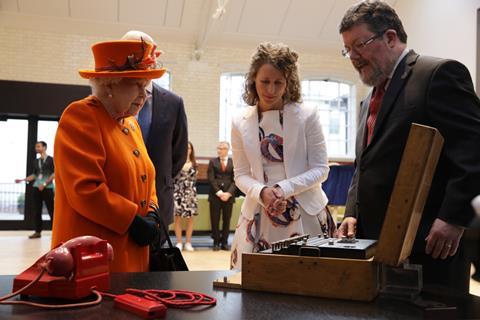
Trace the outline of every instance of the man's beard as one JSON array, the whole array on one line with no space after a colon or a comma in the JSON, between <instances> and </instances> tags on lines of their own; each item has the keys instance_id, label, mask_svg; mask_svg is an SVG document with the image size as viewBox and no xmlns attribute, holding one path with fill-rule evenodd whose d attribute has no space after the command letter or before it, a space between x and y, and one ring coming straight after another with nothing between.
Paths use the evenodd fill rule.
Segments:
<instances>
[{"instance_id":1,"label":"man's beard","mask_svg":"<svg viewBox=\"0 0 480 320\"><path fill-rule=\"evenodd\" d=\"M369 66L373 72L372 72L368 74L362 73L361 70L356 69L359 73L360 78L363 83L368 86L372 86L373 87L378 85L387 77L384 73L378 66L374 66L370 63Z\"/></svg>"},{"instance_id":2,"label":"man's beard","mask_svg":"<svg viewBox=\"0 0 480 320\"><path fill-rule=\"evenodd\" d=\"M388 76L394 65L396 60L387 58L388 60L382 62L375 59L368 60L360 59L351 62L357 71L361 80L365 85L374 87L377 86L387 79ZM362 72L362 68L367 68L368 73Z\"/></svg>"}]
</instances>

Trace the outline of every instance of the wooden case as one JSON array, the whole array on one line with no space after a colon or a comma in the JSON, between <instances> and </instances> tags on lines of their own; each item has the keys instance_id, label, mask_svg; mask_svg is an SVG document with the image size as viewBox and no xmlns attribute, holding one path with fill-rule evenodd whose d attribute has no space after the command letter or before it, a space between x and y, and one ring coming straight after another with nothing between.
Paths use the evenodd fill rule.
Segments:
<instances>
[{"instance_id":1,"label":"wooden case","mask_svg":"<svg viewBox=\"0 0 480 320\"><path fill-rule=\"evenodd\" d=\"M243 253L242 258L242 264L241 283L238 273L227 279L220 279L214 282L215 287L240 287L244 289L341 299L364 301L371 301L377 296L379 289L380 263L395 266L409 256L417 230L423 208L429 192L430 186L443 143L443 139L438 131L434 128L416 124L412 124L392 193L375 255L373 259L364 260L267 254Z\"/></svg>"},{"instance_id":2,"label":"wooden case","mask_svg":"<svg viewBox=\"0 0 480 320\"><path fill-rule=\"evenodd\" d=\"M287 255L248 254L243 254L242 259L242 288L246 289L302 295L365 301L372 301L378 293L378 270L379 266L370 259L364 260L312 257L293 256Z\"/></svg>"},{"instance_id":3,"label":"wooden case","mask_svg":"<svg viewBox=\"0 0 480 320\"><path fill-rule=\"evenodd\" d=\"M397 266L410 255L424 207L430 190L431 183L443 144L443 138L439 132L433 128L416 124L413 124L403 153L402 160L396 178L379 239L374 260L381 263L392 266Z\"/></svg>"}]
</instances>

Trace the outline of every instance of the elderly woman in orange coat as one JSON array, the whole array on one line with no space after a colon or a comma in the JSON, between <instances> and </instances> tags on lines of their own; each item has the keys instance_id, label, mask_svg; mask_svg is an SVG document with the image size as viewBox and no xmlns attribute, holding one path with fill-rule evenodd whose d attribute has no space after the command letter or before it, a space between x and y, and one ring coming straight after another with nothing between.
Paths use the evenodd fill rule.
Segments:
<instances>
[{"instance_id":1,"label":"elderly woman in orange coat","mask_svg":"<svg viewBox=\"0 0 480 320\"><path fill-rule=\"evenodd\" d=\"M114 272L135 272L148 271L149 245L159 236L158 217L155 212L157 207L157 201L154 184L155 172L146 150L138 123L133 116L137 115L148 97L145 88L153 78L161 77L166 69L157 69L155 59L158 54L153 44L142 41L113 41L97 43L92 48L95 60L95 70L79 70L80 76L90 79L92 95L69 105L61 116L55 140L56 192L55 202L56 214L53 224L52 247L75 237L85 235L93 235L106 240L114 247L114 259L109 269Z\"/></svg>"}]
</instances>

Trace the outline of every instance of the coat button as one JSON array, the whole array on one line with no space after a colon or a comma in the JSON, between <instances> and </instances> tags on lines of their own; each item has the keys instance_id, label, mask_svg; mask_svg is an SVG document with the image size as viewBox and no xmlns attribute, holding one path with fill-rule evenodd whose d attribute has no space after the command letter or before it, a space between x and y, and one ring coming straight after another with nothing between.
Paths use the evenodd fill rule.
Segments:
<instances>
[{"instance_id":1,"label":"coat button","mask_svg":"<svg viewBox=\"0 0 480 320\"><path fill-rule=\"evenodd\" d=\"M147 200L142 200L140 203L140 204L142 208L146 207L147 202L145 201Z\"/></svg>"},{"instance_id":2,"label":"coat button","mask_svg":"<svg viewBox=\"0 0 480 320\"><path fill-rule=\"evenodd\" d=\"M127 128L123 128L123 130L122 130L125 135L128 135L129 133L129 129Z\"/></svg>"},{"instance_id":3,"label":"coat button","mask_svg":"<svg viewBox=\"0 0 480 320\"><path fill-rule=\"evenodd\" d=\"M137 149L136 148L133 152L133 154L137 157L141 156L140 155L140 151Z\"/></svg>"},{"instance_id":4,"label":"coat button","mask_svg":"<svg viewBox=\"0 0 480 320\"><path fill-rule=\"evenodd\" d=\"M142 175L141 178L142 182L145 182L147 179L147 175Z\"/></svg>"}]
</instances>

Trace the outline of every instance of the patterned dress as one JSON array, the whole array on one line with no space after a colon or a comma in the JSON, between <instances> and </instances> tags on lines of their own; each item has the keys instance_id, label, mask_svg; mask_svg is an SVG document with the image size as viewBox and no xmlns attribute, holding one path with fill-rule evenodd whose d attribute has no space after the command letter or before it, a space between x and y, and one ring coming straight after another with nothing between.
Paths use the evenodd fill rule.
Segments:
<instances>
[{"instance_id":1,"label":"patterned dress","mask_svg":"<svg viewBox=\"0 0 480 320\"><path fill-rule=\"evenodd\" d=\"M174 210L175 216L180 216L184 218L189 218L194 215L198 215L198 207L196 185L195 187L197 171L195 167L185 165L176 177L174 181Z\"/></svg>"},{"instance_id":2,"label":"patterned dress","mask_svg":"<svg viewBox=\"0 0 480 320\"><path fill-rule=\"evenodd\" d=\"M325 208L320 208L318 214L314 216L307 214L301 207L294 197L288 198L287 210L282 214L274 216L269 214L261 207L260 212L255 214L253 219L249 220L240 214L232 246L231 263L231 269L241 269L241 252L256 252L271 248L271 243L294 236L306 233L315 235L327 233L331 236L335 227L333 221ZM280 181L287 179L283 159L283 112L276 110L262 112L262 117L259 123L259 135L265 183L268 186L273 186Z\"/></svg>"}]
</instances>

